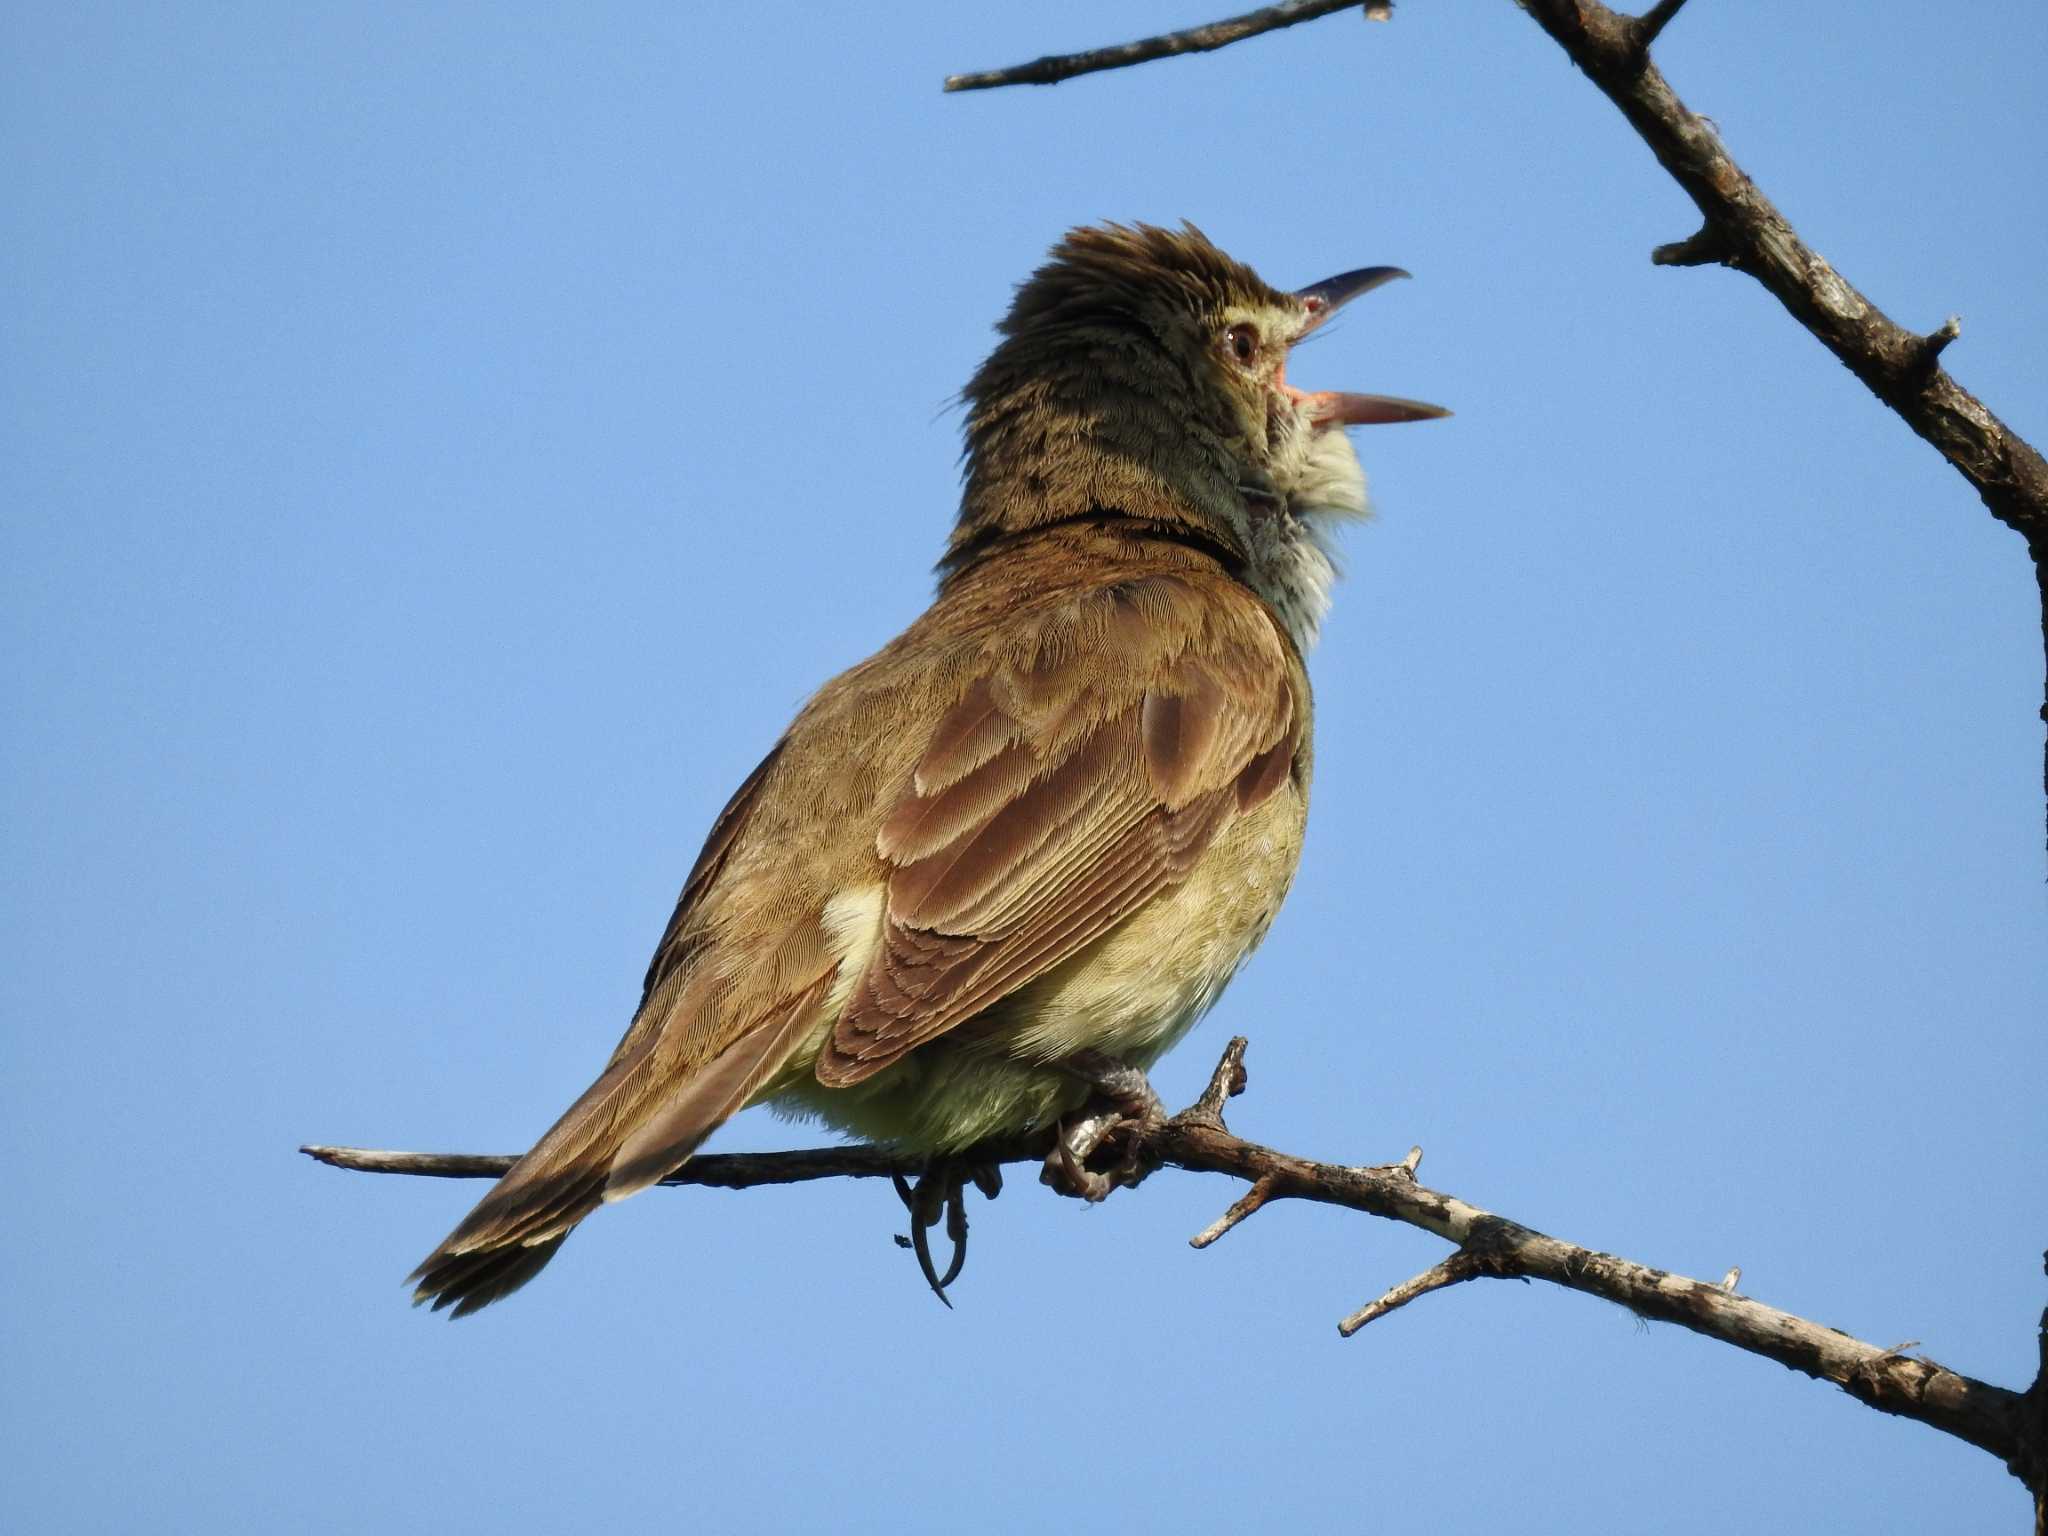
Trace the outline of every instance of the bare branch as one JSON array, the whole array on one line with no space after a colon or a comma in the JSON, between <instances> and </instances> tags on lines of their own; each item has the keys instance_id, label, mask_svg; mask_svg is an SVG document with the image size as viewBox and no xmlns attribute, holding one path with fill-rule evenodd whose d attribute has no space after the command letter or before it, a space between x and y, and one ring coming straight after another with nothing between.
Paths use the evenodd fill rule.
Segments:
<instances>
[{"instance_id":1,"label":"bare branch","mask_svg":"<svg viewBox=\"0 0 2048 1536\"><path fill-rule=\"evenodd\" d=\"M1671 1322L1836 1384L1870 1406L1925 1422L2009 1461L2020 1449L2020 1394L1953 1373L1929 1361L1897 1356L1832 1329L1741 1296L1710 1282L1686 1278L1548 1236L1391 1172L1312 1162L1176 1120L1153 1143L1149 1152L1170 1165L1269 1181L1270 1195L1340 1205L1421 1227L1465 1249L1486 1253L1485 1275L1541 1280L1617 1303L1649 1319Z\"/></svg>"},{"instance_id":2,"label":"bare branch","mask_svg":"<svg viewBox=\"0 0 2048 1536\"><path fill-rule=\"evenodd\" d=\"M1479 1277L1539 1280L1619 1304L1648 1319L1670 1322L1838 1385L1867 1405L1928 1424L1998 1456L2035 1489L2040 1463L2032 1446L2045 1389L2039 1382L2025 1395L1966 1377L1926 1360L1883 1349L1735 1293L1736 1270L1717 1283L1690 1279L1558 1239L1416 1182L1419 1148L1400 1164L1358 1167L1312 1161L1241 1139L1224 1127L1219 1107L1244 1081L1242 1037L1228 1045L1205 1092L1189 1109L1136 1137L1113 1154L1147 1164L1240 1177L1252 1186L1219 1221L1192 1241L1203 1248L1273 1200L1295 1199L1347 1208L1421 1228L1455 1245L1457 1252L1425 1274L1396 1287L1340 1325L1347 1334L1428 1291ZM925 1160L857 1145L783 1153L699 1155L662 1182L738 1188L837 1177L913 1177L930 1171ZM500 1175L515 1159L307 1146L300 1150L331 1166L373 1172L468 1178ZM969 1150L961 1160L990 1165L1043 1160L1052 1139L1044 1133Z\"/></svg>"},{"instance_id":3,"label":"bare branch","mask_svg":"<svg viewBox=\"0 0 2048 1536\"><path fill-rule=\"evenodd\" d=\"M1342 1320L1338 1325L1340 1336L1348 1338L1373 1321L1424 1294L1478 1277L1485 1272L1480 1262L1468 1251L1461 1249L1428 1270L1388 1290L1380 1298Z\"/></svg>"},{"instance_id":4,"label":"bare branch","mask_svg":"<svg viewBox=\"0 0 2048 1536\"><path fill-rule=\"evenodd\" d=\"M1638 23L1593 0L1520 0L1523 6L1618 108L1704 215L1706 229L1678 248L1703 248L1710 230L1728 253L1717 258L1752 275L1874 392L1969 479L1995 515L2026 536L2037 551L2048 546L2048 462L1943 372L1928 376L1913 364L1922 351L1922 339L1893 322L1804 242L1728 153L1712 125L1689 110L1637 46Z\"/></svg>"},{"instance_id":5,"label":"bare branch","mask_svg":"<svg viewBox=\"0 0 2048 1536\"><path fill-rule=\"evenodd\" d=\"M916 1178L928 1171L928 1161L872 1146L845 1146L762 1154L704 1154L695 1157L660 1182L669 1185L706 1186L735 1189L837 1178ZM311 1144L298 1150L320 1162L346 1170L446 1178L498 1178L518 1159L510 1155L440 1154L389 1151ZM991 1162L1023 1161L1042 1157L1048 1146L1044 1137L992 1148Z\"/></svg>"},{"instance_id":6,"label":"bare branch","mask_svg":"<svg viewBox=\"0 0 2048 1536\"><path fill-rule=\"evenodd\" d=\"M1645 53L1642 32L1663 5L1641 20L1619 15L1596 0L1518 0L1620 111L1705 217L1702 230L1688 240L1656 250L1652 260L1669 266L1719 262L1740 269L1761 283L1789 312L1970 483L1993 514L2026 538L2041 594L2044 656L2048 656L2048 461L1941 368L1937 359L1960 327L1954 320L1924 339L1892 321L1803 241L1725 149L1711 123L1689 111ZM2043 789L2048 791L2048 755L2044 755Z\"/></svg>"},{"instance_id":7,"label":"bare branch","mask_svg":"<svg viewBox=\"0 0 2048 1536\"><path fill-rule=\"evenodd\" d=\"M1360 0L1285 0L1239 16L1123 44L1065 55L1050 55L1015 67L947 76L943 88L949 93L1023 84L1050 85L1085 74L1116 69L1187 53L1212 51L1257 35L1311 21L1340 10L1360 8ZM1365 7L1373 19L1386 19L1391 4Z\"/></svg>"},{"instance_id":8,"label":"bare branch","mask_svg":"<svg viewBox=\"0 0 2048 1536\"><path fill-rule=\"evenodd\" d=\"M1272 1181L1261 1178L1254 1182L1246 1193L1230 1206L1220 1218L1190 1240L1190 1246L1199 1249L1207 1248L1243 1221L1263 1207L1271 1196L1275 1187Z\"/></svg>"}]
</instances>

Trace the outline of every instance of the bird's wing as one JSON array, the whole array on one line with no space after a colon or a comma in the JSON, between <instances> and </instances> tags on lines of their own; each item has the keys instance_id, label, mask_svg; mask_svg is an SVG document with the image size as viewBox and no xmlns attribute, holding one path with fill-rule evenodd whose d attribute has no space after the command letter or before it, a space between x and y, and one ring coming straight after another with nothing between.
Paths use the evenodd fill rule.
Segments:
<instances>
[{"instance_id":1,"label":"bird's wing","mask_svg":"<svg viewBox=\"0 0 2048 1536\"><path fill-rule=\"evenodd\" d=\"M697 915L701 899L723 872L735 844L751 816L763 785L785 750L787 737L777 743L741 784L717 816L679 894L673 913L646 970L637 1018L649 1014L649 1004L663 984L679 976L702 943L691 920ZM613 1058L624 1055L635 1042L630 1030Z\"/></svg>"},{"instance_id":2,"label":"bird's wing","mask_svg":"<svg viewBox=\"0 0 2048 1536\"><path fill-rule=\"evenodd\" d=\"M1228 822L1276 793L1293 768L1306 724L1305 688L1293 651L1252 598L1224 599L1169 578L1096 590L1031 631L1003 625L977 671L925 741L908 786L884 816L875 844L886 868L884 932L818 1060L816 1076L828 1088L858 1083L1062 963L1187 876Z\"/></svg>"}]
</instances>

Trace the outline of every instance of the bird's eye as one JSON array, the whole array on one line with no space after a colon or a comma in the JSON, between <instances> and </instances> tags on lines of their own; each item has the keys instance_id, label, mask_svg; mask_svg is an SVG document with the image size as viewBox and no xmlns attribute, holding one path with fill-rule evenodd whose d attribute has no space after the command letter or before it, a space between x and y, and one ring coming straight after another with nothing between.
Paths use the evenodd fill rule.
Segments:
<instances>
[{"instance_id":1,"label":"bird's eye","mask_svg":"<svg viewBox=\"0 0 2048 1536\"><path fill-rule=\"evenodd\" d=\"M1250 363L1258 354L1260 342L1256 328L1248 323L1240 323L1230 328L1226 335L1226 345L1239 363Z\"/></svg>"}]
</instances>

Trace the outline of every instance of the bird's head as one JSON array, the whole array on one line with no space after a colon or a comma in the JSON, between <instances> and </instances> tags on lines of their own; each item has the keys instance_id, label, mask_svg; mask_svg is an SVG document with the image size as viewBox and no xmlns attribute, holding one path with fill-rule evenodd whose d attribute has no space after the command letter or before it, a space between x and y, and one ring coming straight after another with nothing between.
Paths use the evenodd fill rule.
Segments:
<instances>
[{"instance_id":1,"label":"bird's head","mask_svg":"<svg viewBox=\"0 0 2048 1536\"><path fill-rule=\"evenodd\" d=\"M1404 273L1393 267L1362 268L1294 292L1275 289L1188 224L1180 230L1109 224L1072 230L1024 284L999 329L1004 338L967 387L967 483L960 518L941 568L950 575L1007 537L1068 520L1106 512L1186 530L1213 542L1257 579L1260 569L1305 539L1328 564L1315 525L1324 519L1365 513L1364 477L1342 429L1353 425L1426 419L1447 414L1440 408L1393 397L1299 390L1286 379L1289 351L1350 300Z\"/></svg>"}]
</instances>

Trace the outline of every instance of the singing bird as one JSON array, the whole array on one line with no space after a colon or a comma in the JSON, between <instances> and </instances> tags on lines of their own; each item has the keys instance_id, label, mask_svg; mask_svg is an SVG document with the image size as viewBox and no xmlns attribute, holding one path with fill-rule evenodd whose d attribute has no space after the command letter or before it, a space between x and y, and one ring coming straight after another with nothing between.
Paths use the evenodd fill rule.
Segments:
<instances>
[{"instance_id":1,"label":"singing bird","mask_svg":"<svg viewBox=\"0 0 2048 1536\"><path fill-rule=\"evenodd\" d=\"M1089 1122L1059 1143L1070 1192L1100 1197L1110 1180L1083 1167L1106 1122L1091 1104L1139 1117L1158 1112L1144 1074L1208 1009L1274 921L1302 848L1311 766L1311 693L1303 660L1330 602L1334 525L1367 513L1365 481L1345 427L1444 416L1441 408L1383 395L1303 392L1286 379L1289 350L1348 301L1405 272L1369 266L1290 293L1270 286L1195 230L1109 224L1071 230L1016 293L997 346L966 388L965 486L930 608L898 638L818 691L717 817L654 954L634 1019L600 1076L417 1269L415 1299L466 1315L529 1281L591 1211L659 1182L738 1109L763 1100L864 1138L941 1160L994 1136Z\"/></svg>"}]
</instances>

